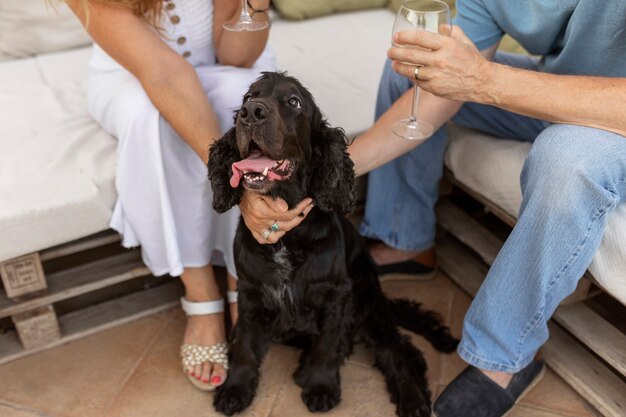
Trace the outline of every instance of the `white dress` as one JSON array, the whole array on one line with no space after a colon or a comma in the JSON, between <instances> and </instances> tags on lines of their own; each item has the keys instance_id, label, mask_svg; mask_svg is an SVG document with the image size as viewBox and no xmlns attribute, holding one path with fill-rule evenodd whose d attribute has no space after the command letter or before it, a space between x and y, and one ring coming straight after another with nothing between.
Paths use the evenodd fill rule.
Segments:
<instances>
[{"instance_id":1,"label":"white dress","mask_svg":"<svg viewBox=\"0 0 626 417\"><path fill-rule=\"evenodd\" d=\"M207 169L195 152L178 136L153 105L137 79L118 64L96 45L90 63L88 86L88 106L90 112L103 128L118 138L118 162L116 180L118 195L110 225L123 236L122 244L127 248L141 245L143 260L154 275L180 275L185 267L200 267L223 260L229 272L236 276L233 258L233 240L240 213L236 208L220 215L213 211L211 189L207 177ZM177 0L164 2L164 40L194 66L209 100L217 116L222 134L232 126L234 110L240 106L243 95L251 83L264 71L275 70L275 58L267 48L251 69L217 65L212 42L213 4L211 0Z\"/></svg>"}]
</instances>

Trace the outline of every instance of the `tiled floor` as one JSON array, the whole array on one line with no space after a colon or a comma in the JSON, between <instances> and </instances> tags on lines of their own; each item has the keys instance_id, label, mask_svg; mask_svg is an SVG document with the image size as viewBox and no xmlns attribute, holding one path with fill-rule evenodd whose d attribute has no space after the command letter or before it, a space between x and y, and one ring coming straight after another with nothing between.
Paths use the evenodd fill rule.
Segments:
<instances>
[{"instance_id":1,"label":"tiled floor","mask_svg":"<svg viewBox=\"0 0 626 417\"><path fill-rule=\"evenodd\" d=\"M0 417L187 417L210 417L219 415L213 410L211 395L196 391L181 373L178 358L178 349L184 329L184 316L176 309L115 328L78 341L0 366ZM253 405L241 416L264 417L294 417L310 415L300 400L300 390L293 382L291 376L296 367L298 351L282 346L275 346L269 353L263 365L260 386ZM342 370L342 401L338 407L325 415L336 417L372 417L395 416L394 407L390 404L381 374L372 367L372 353L359 345L356 351ZM549 369L545 377L521 402L509 416L520 417L596 416L595 410ZM446 277L440 274L435 280L421 283L385 283L384 288L389 296L410 297L441 313L456 335L460 334L462 320L471 300ZM436 395L465 366L457 355L440 355L424 340L416 336L412 339L426 353L432 392Z\"/></svg>"}]
</instances>

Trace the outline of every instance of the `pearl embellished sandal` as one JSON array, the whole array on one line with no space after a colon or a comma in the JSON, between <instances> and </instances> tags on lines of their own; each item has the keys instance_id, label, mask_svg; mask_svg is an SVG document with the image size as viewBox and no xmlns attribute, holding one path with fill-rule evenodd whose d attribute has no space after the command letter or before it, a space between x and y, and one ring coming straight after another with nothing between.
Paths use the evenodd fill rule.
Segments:
<instances>
[{"instance_id":1,"label":"pearl embellished sandal","mask_svg":"<svg viewBox=\"0 0 626 417\"><path fill-rule=\"evenodd\" d=\"M214 391L217 387L214 385L200 381L190 375L189 371L198 365L208 362L216 363L228 370L228 345L226 341L209 346L205 346L193 344L182 344L180 351L183 371L193 385L197 388L203 391ZM181 305L183 310L187 316L216 314L224 312L224 300L220 300L201 302L190 302L181 296ZM228 303L237 302L237 292L228 291Z\"/></svg>"}]
</instances>

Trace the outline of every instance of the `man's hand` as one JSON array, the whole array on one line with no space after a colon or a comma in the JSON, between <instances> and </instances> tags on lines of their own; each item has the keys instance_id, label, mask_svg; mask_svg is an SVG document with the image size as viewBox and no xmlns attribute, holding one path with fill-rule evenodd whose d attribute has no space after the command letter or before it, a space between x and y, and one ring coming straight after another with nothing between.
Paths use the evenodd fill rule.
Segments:
<instances>
[{"instance_id":1,"label":"man's hand","mask_svg":"<svg viewBox=\"0 0 626 417\"><path fill-rule=\"evenodd\" d=\"M491 75L492 65L465 35L459 26L452 26L452 33L450 37L427 31L402 31L394 35L394 43L408 46L403 48L393 47L389 49L388 55L393 61L393 69L400 74L414 80L415 66L420 66L418 77L418 82L419 87L440 97L458 101L480 101L476 95L482 92ZM402 62L408 62L414 65L409 65Z\"/></svg>"},{"instance_id":2,"label":"man's hand","mask_svg":"<svg viewBox=\"0 0 626 417\"><path fill-rule=\"evenodd\" d=\"M313 200L310 198L306 198L295 207L289 211L286 201L280 199L274 200L269 197L245 190L243 194L239 207L245 223L248 228L257 241L262 244L271 244L275 243L289 231L300 224L313 207ZM277 231L271 231L271 226L275 221L280 229Z\"/></svg>"}]
</instances>

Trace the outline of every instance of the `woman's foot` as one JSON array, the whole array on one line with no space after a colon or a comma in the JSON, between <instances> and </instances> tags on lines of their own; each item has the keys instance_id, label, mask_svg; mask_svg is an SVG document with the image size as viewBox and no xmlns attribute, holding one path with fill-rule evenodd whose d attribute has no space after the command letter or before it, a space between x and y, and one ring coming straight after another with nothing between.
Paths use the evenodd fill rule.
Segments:
<instances>
[{"instance_id":1,"label":"woman's foot","mask_svg":"<svg viewBox=\"0 0 626 417\"><path fill-rule=\"evenodd\" d=\"M189 351L195 349L192 347L199 347L196 351L210 350L214 345L217 352L225 348L226 336L223 307L220 311L214 311L207 314L202 311L187 316L187 324L183 340L183 349ZM192 303L215 301L219 302L223 299L216 282L211 265L200 268L186 268L181 278L186 290L185 300ZM186 367L185 371L193 378L197 380L196 386L203 389L211 390L224 383L227 377L227 370L224 364L208 361ZM194 357L193 353L186 353L185 356ZM231 314L234 309L231 305Z\"/></svg>"},{"instance_id":2,"label":"woman's foot","mask_svg":"<svg viewBox=\"0 0 626 417\"><path fill-rule=\"evenodd\" d=\"M226 337L224 319L224 313L216 313L212 314L188 316L187 321L187 325L184 336L183 344L190 345L204 346L208 347L217 345L226 341ZM186 369L189 375L204 384L209 384L215 387L221 385L226 379L227 375L227 371L224 366L217 363L207 362ZM197 300L186 297L187 300L192 302L209 301L209 299ZM219 299L219 295L210 299L213 300Z\"/></svg>"}]
</instances>

